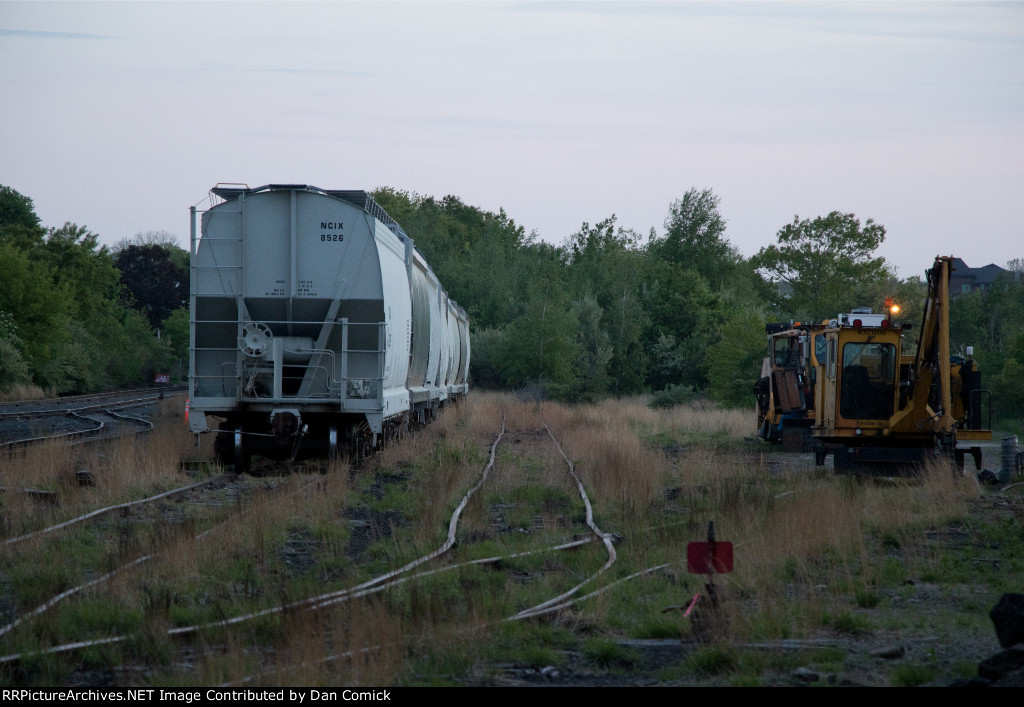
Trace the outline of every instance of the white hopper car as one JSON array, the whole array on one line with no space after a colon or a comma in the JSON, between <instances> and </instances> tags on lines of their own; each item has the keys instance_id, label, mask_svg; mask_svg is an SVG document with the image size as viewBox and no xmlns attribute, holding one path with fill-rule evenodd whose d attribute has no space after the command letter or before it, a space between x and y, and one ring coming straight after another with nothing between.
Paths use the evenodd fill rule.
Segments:
<instances>
[{"instance_id":1,"label":"white hopper car","mask_svg":"<svg viewBox=\"0 0 1024 707\"><path fill-rule=\"evenodd\" d=\"M220 420L216 448L220 462L245 470L252 454L278 459L298 459L373 446L414 422L427 422L446 403L460 400L468 391L469 327L465 311L450 299L413 241L366 192L326 190L306 185L269 185L257 188L219 185L210 190L216 205L201 213L201 232L197 234L196 209L192 208L190 319L190 429L197 434L209 431L207 416Z\"/></svg>"}]
</instances>

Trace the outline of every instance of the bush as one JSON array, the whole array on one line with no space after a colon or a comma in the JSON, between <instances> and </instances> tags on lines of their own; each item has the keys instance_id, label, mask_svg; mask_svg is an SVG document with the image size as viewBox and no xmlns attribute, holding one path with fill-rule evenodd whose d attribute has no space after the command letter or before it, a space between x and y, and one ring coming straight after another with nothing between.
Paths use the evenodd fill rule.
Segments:
<instances>
[{"instance_id":1,"label":"bush","mask_svg":"<svg viewBox=\"0 0 1024 707\"><path fill-rule=\"evenodd\" d=\"M24 359L20 349L13 337L0 337L0 392L9 392L17 386L31 383L31 376L28 364Z\"/></svg>"},{"instance_id":2,"label":"bush","mask_svg":"<svg viewBox=\"0 0 1024 707\"><path fill-rule=\"evenodd\" d=\"M472 332L470 363L470 376L472 384L477 387L495 389L502 388L503 379L500 361L500 356L506 345L506 336L504 330L497 328L484 328Z\"/></svg>"},{"instance_id":3,"label":"bush","mask_svg":"<svg viewBox=\"0 0 1024 707\"><path fill-rule=\"evenodd\" d=\"M669 408L690 402L696 398L697 394L693 386L681 385L670 385L663 390L656 392L648 406L655 409L662 408Z\"/></svg>"}]
</instances>

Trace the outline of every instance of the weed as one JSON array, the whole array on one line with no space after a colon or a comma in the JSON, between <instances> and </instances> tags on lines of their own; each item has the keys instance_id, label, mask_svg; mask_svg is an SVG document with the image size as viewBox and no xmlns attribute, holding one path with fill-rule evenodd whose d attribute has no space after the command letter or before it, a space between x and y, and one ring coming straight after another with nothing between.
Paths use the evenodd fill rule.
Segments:
<instances>
[{"instance_id":1,"label":"weed","mask_svg":"<svg viewBox=\"0 0 1024 707\"><path fill-rule=\"evenodd\" d=\"M746 629L752 639L757 640L786 639L793 637L793 618L783 607L771 602L760 611L746 617Z\"/></svg>"},{"instance_id":2,"label":"weed","mask_svg":"<svg viewBox=\"0 0 1024 707\"><path fill-rule=\"evenodd\" d=\"M909 664L899 666L892 671L890 675L890 684L895 687L915 687L932 681L935 677L936 673L934 668L928 666Z\"/></svg>"},{"instance_id":3,"label":"weed","mask_svg":"<svg viewBox=\"0 0 1024 707\"><path fill-rule=\"evenodd\" d=\"M905 583L907 579L907 569L905 563L893 558L885 558L878 569L878 580L880 585L890 587L899 586Z\"/></svg>"},{"instance_id":4,"label":"weed","mask_svg":"<svg viewBox=\"0 0 1024 707\"><path fill-rule=\"evenodd\" d=\"M751 673L743 672L732 676L729 681L729 685L733 687L761 687L762 685L760 676L756 673Z\"/></svg>"},{"instance_id":5,"label":"weed","mask_svg":"<svg viewBox=\"0 0 1024 707\"><path fill-rule=\"evenodd\" d=\"M899 549L902 545L900 538L892 532L884 532L881 541L883 549Z\"/></svg>"},{"instance_id":6,"label":"weed","mask_svg":"<svg viewBox=\"0 0 1024 707\"><path fill-rule=\"evenodd\" d=\"M649 406L654 409L663 409L683 405L691 402L696 396L696 392L692 386L670 384L664 390L660 391L653 396Z\"/></svg>"},{"instance_id":7,"label":"weed","mask_svg":"<svg viewBox=\"0 0 1024 707\"><path fill-rule=\"evenodd\" d=\"M96 597L89 601L73 602L59 612L57 622L60 633L65 636L92 635L96 636L119 635L136 630L140 625L143 618L142 612L133 607L124 607L115 599L107 597Z\"/></svg>"},{"instance_id":8,"label":"weed","mask_svg":"<svg viewBox=\"0 0 1024 707\"><path fill-rule=\"evenodd\" d=\"M824 647L815 649L809 653L806 657L808 663L817 666L822 672L838 672L841 668L848 654L842 648L832 647Z\"/></svg>"},{"instance_id":9,"label":"weed","mask_svg":"<svg viewBox=\"0 0 1024 707\"><path fill-rule=\"evenodd\" d=\"M630 632L631 637L639 639L668 639L679 638L683 633L683 629L678 619L668 618L664 613L652 616L648 615L642 618L636 623Z\"/></svg>"},{"instance_id":10,"label":"weed","mask_svg":"<svg viewBox=\"0 0 1024 707\"><path fill-rule=\"evenodd\" d=\"M878 593L872 589L864 588L860 588L854 591L854 598L858 607L864 609L871 609L877 607L881 599Z\"/></svg>"},{"instance_id":11,"label":"weed","mask_svg":"<svg viewBox=\"0 0 1024 707\"><path fill-rule=\"evenodd\" d=\"M823 615L822 623L829 626L838 633L857 636L856 635L872 632L873 627L869 619L863 615L847 611L841 611L834 615L827 611Z\"/></svg>"},{"instance_id":12,"label":"weed","mask_svg":"<svg viewBox=\"0 0 1024 707\"><path fill-rule=\"evenodd\" d=\"M978 665L976 661L962 659L955 662L950 671L952 677L967 680L978 677Z\"/></svg>"},{"instance_id":13,"label":"weed","mask_svg":"<svg viewBox=\"0 0 1024 707\"><path fill-rule=\"evenodd\" d=\"M584 642L583 651L584 657L598 666L605 669L611 668L624 669L628 668L639 662L639 656L635 650L621 645L614 641L607 639L591 638Z\"/></svg>"},{"instance_id":14,"label":"weed","mask_svg":"<svg viewBox=\"0 0 1024 707\"><path fill-rule=\"evenodd\" d=\"M735 548L734 573L716 579L731 639L756 642L815 638L824 630L854 636L875 630L867 610L892 605L877 621L896 631L911 627L947 639L991 630L983 616L1000 589L1024 573L1024 545L1019 522L973 519L965 513L979 489L939 468L907 483L871 484L749 451L749 413L717 409L700 401L657 411L638 398L571 407L483 394L366 462L358 473L339 463L322 475L297 468L284 477L239 480L209 503L166 502L154 510L135 510L8 548L0 562L0 603L9 613L26 612L66 590L152 552L154 558L22 625L5 638L10 650L40 651L56 642L128 634L127 642L83 657L97 672L123 662L143 664L149 684L181 685L261 680L267 684L455 684L496 682L504 664L540 668L583 660L589 671L647 671L636 652L609 637L689 639L691 619L662 609L687 605L706 581L685 571L686 544L704 538L709 520ZM0 531L9 538L109 505L188 483L178 472L177 458L198 455L178 417L167 416L167 427L145 440L92 453L45 446L5 456L1 482L54 490L58 502L43 505L9 493L0 497ZM452 510L477 479L504 410L508 432L490 476L467 506L456 531L455 552L421 567L433 571L474 558L532 554L416 578L407 573L401 585L315 612L295 610L204 630L183 649L167 628L209 623L359 584L434 550L444 539ZM799 664L839 674L847 658L843 649L741 652L723 645L704 645L675 667L645 674L660 679L750 686L777 684ZM548 548L589 534L578 489L543 426L554 431L586 488L598 527L617 534L617 564L573 595L607 590L541 622L502 622L517 611L547 601L592 576L609 558L600 541L565 552ZM73 660L35 656L2 678L24 684L68 683ZM902 609L923 606L921 582L939 584L946 609L922 617ZM73 486L75 469L109 465L115 468L93 488ZM892 684L919 684L923 668L907 668ZM933 548L953 518L955 543ZM663 570L608 587L615 581L664 563Z\"/></svg>"},{"instance_id":15,"label":"weed","mask_svg":"<svg viewBox=\"0 0 1024 707\"><path fill-rule=\"evenodd\" d=\"M542 645L526 645L511 651L509 656L514 663L535 669L539 669L549 666L559 666L565 664L566 658L564 653Z\"/></svg>"},{"instance_id":16,"label":"weed","mask_svg":"<svg viewBox=\"0 0 1024 707\"><path fill-rule=\"evenodd\" d=\"M699 648L686 656L684 660L684 668L704 676L715 676L732 672L737 669L738 662L736 650L726 645L712 645Z\"/></svg>"}]
</instances>

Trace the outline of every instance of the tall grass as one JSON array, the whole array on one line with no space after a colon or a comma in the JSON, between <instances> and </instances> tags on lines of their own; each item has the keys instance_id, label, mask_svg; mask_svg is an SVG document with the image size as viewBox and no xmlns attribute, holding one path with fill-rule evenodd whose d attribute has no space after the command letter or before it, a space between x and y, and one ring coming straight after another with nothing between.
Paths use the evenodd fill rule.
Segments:
<instances>
[{"instance_id":1,"label":"tall grass","mask_svg":"<svg viewBox=\"0 0 1024 707\"><path fill-rule=\"evenodd\" d=\"M0 486L46 490L56 495L57 503L41 504L34 497L13 493L6 494L0 502L4 504L0 526L7 537L29 532L55 522L68 519L97 508L121 503L186 484L190 481L179 469L179 461L192 449L191 437L181 419L180 401L169 399L161 402L154 416L155 430L147 435L125 437L99 444L70 444L63 440L52 440L6 453L0 468Z\"/></svg>"},{"instance_id":2,"label":"tall grass","mask_svg":"<svg viewBox=\"0 0 1024 707\"><path fill-rule=\"evenodd\" d=\"M8 402L32 400L36 400L56 397L56 392L52 389L47 391L33 384L18 384L6 391L0 390L0 402Z\"/></svg>"},{"instance_id":3,"label":"tall grass","mask_svg":"<svg viewBox=\"0 0 1024 707\"><path fill-rule=\"evenodd\" d=\"M932 559L907 540L928 529L963 517L979 492L977 484L938 464L909 479L887 484L832 476L793 456L781 462L744 443L753 423L748 414L695 404L653 411L642 397L573 407L482 393L443 411L439 419L353 469L346 463L296 465L278 477L243 477L216 491L105 519L91 526L0 549L0 620L26 612L67 588L151 553L155 557L74 598L0 639L0 651L29 650L124 631L131 640L91 658L107 668L132 663L150 684L412 684L474 681L497 665L551 665L566 661L569 649L598 664L618 661L606 638L690 636L689 620L661 610L688 602L705 581L685 571L686 543L704 539L708 522L714 521L718 538L735 544L735 573L716 578L726 607L726 637L736 640L765 640L872 630L862 612ZM213 459L208 440L197 451L175 401L167 401L152 435L93 449L40 444L5 459L2 485L51 489L57 502L43 503L24 494L0 494L0 531L8 538L96 509L192 482L199 464L182 471L181 459ZM505 556L500 563L446 570L316 612L295 608L229 627L205 628L186 643L166 637L167 628L215 622L355 585L436 549L445 538L451 512L479 477L504 416L506 431L491 474L464 511L453 553L426 566L432 571L477 558ZM587 489L598 527L619 536L618 563L579 595L664 562L669 568L631 580L546 620L505 623L507 617L564 592L594 574L608 559L601 542L558 553L544 548L590 535L579 493L545 427L557 437ZM23 682L44 684L73 669L78 657L54 657L22 676ZM95 486L78 486L75 471L92 469ZM740 657L722 669L738 669Z\"/></svg>"}]
</instances>

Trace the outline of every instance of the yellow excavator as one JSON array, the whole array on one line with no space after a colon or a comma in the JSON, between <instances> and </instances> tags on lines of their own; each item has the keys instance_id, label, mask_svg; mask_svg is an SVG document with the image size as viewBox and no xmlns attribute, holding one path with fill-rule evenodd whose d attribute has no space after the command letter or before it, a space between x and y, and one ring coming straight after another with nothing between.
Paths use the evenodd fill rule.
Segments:
<instances>
[{"instance_id":1,"label":"yellow excavator","mask_svg":"<svg viewBox=\"0 0 1024 707\"><path fill-rule=\"evenodd\" d=\"M957 446L962 442L991 440L991 431L982 425L983 402L991 406L990 392L980 389L980 375L969 346L965 356L952 356L949 340L949 283L954 257L938 256L927 274L927 296L915 353L904 354L904 337L911 325L896 323L898 308L888 300L885 313L876 314L862 308L818 325L795 326L769 334L769 357L763 365L762 377L754 391L758 394L759 437L805 448L808 432L818 466L831 454L836 472L890 472L902 467L912 467L934 457L950 456L961 469L968 452L981 469L981 448Z\"/></svg>"},{"instance_id":2,"label":"yellow excavator","mask_svg":"<svg viewBox=\"0 0 1024 707\"><path fill-rule=\"evenodd\" d=\"M795 323L766 323L768 339L768 356L763 360L761 376L754 388L757 401L758 437L774 443L781 443L785 452L811 451L813 438L810 430L815 421L817 368L824 354L824 324Z\"/></svg>"}]
</instances>

